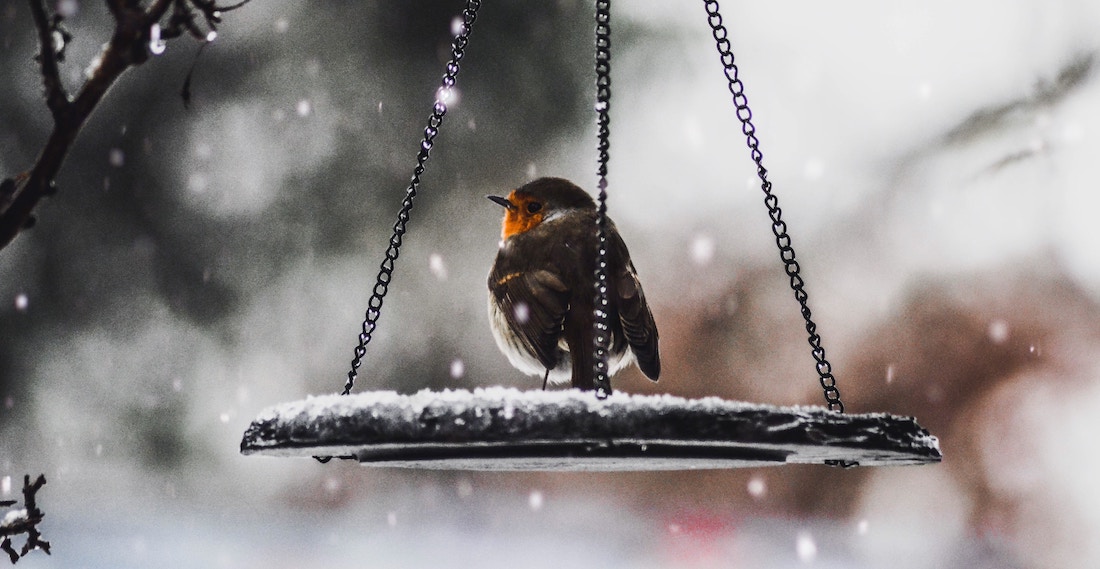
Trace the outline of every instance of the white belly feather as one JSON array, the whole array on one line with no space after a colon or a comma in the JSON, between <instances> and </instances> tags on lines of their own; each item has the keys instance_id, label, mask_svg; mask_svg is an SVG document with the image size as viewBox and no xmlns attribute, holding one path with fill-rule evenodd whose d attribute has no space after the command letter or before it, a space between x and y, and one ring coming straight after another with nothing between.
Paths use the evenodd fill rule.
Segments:
<instances>
[{"instance_id":1,"label":"white belly feather","mask_svg":"<svg viewBox=\"0 0 1100 569\"><path fill-rule=\"evenodd\" d=\"M490 296L488 306L490 323L497 346L515 368L526 374L541 377L546 373L546 369L534 354L530 353L515 335L508 332L509 326L503 312ZM558 341L563 354L557 367L551 370L548 379L551 384L563 384L571 381L571 361L568 348L563 338ZM612 376L635 361L634 353L628 348L617 354L611 353L608 364Z\"/></svg>"}]
</instances>

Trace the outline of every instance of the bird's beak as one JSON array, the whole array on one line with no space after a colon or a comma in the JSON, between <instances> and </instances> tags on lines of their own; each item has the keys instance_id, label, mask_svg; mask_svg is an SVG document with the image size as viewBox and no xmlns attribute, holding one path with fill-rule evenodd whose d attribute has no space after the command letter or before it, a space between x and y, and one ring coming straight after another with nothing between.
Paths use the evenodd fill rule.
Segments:
<instances>
[{"instance_id":1,"label":"bird's beak","mask_svg":"<svg viewBox=\"0 0 1100 569\"><path fill-rule=\"evenodd\" d=\"M486 198L502 206L511 211L516 210L516 205L511 202L506 198L501 196L488 195Z\"/></svg>"}]
</instances>

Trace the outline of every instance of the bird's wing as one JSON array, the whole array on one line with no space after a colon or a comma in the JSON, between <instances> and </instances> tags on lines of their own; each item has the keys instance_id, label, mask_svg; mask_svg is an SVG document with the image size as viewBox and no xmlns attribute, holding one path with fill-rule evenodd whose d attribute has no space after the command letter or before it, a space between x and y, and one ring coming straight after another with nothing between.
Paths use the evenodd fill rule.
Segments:
<instances>
[{"instance_id":1,"label":"bird's wing","mask_svg":"<svg viewBox=\"0 0 1100 569\"><path fill-rule=\"evenodd\" d=\"M549 369L557 368L561 355L558 345L566 313L569 307L569 289L559 276L548 270L534 270L501 275L490 281L490 290L499 304L510 328L517 336L530 353L536 356L542 365Z\"/></svg>"},{"instance_id":2,"label":"bird's wing","mask_svg":"<svg viewBox=\"0 0 1100 569\"><path fill-rule=\"evenodd\" d=\"M658 343L658 333L654 318L646 300L642 287L632 262L627 261L616 277L616 292L618 296L619 315L625 338L636 358L639 368L649 379L656 381L660 374L660 361ZM618 249L622 259L630 259L624 242L617 232L611 232L613 243Z\"/></svg>"}]
</instances>

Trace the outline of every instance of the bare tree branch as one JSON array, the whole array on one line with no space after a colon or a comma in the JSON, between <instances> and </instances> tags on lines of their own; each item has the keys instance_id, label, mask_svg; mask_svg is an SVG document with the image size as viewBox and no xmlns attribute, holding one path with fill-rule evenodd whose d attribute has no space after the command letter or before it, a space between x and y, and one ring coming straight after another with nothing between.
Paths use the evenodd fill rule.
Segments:
<instances>
[{"instance_id":1,"label":"bare tree branch","mask_svg":"<svg viewBox=\"0 0 1100 569\"><path fill-rule=\"evenodd\" d=\"M45 146L30 170L0 182L0 249L6 246L23 230L34 224L33 211L40 200L56 192L54 181L75 139L97 105L122 74L130 68L144 63L149 57L154 25L159 25L170 9L174 9L161 37L168 38L180 35L184 29L206 41L210 39L206 34L200 34L195 22L195 10L200 13L211 31L220 20L220 12L238 8L247 1L223 8L211 0L152 0L145 9L138 0L107 0L107 5L116 22L112 37L90 68L88 77L74 98L70 100L60 79L58 64L61 53L56 43L64 44L68 34L61 27L61 16L49 14L44 0L29 0L39 40L39 61L46 92L46 101L54 119L54 126Z\"/></svg>"},{"instance_id":2,"label":"bare tree branch","mask_svg":"<svg viewBox=\"0 0 1100 569\"><path fill-rule=\"evenodd\" d=\"M126 5L126 0L106 0L106 3L110 12L117 19L125 11Z\"/></svg>"},{"instance_id":3,"label":"bare tree branch","mask_svg":"<svg viewBox=\"0 0 1100 569\"><path fill-rule=\"evenodd\" d=\"M29 474L24 479L23 493L24 497L24 507L20 510L15 510L0 517L0 551L7 553L12 563L17 563L19 559L25 556L35 549L40 549L50 555L50 543L42 538L37 526L44 518L44 513L38 507L36 499L37 492L46 482L44 475L39 475L35 482L31 483ZM17 551L13 545L11 537L26 534L26 540L22 548ZM0 504L6 507L13 505L15 502L7 501Z\"/></svg>"}]
</instances>

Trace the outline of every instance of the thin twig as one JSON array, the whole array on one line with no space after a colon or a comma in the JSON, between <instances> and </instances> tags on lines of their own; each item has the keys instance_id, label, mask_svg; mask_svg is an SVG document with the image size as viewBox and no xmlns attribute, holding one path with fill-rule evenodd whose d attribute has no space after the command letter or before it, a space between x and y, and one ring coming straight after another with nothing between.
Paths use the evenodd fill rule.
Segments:
<instances>
[{"instance_id":1,"label":"thin twig","mask_svg":"<svg viewBox=\"0 0 1100 569\"><path fill-rule=\"evenodd\" d=\"M146 17L149 25L160 21L174 1L175 0L155 0L146 11Z\"/></svg>"},{"instance_id":2,"label":"thin twig","mask_svg":"<svg viewBox=\"0 0 1100 569\"><path fill-rule=\"evenodd\" d=\"M55 31L50 21L44 0L30 0L30 6L39 40L39 53L37 59L40 65L46 92L46 102L56 122L67 112L69 102L67 94L61 81L57 53L55 46Z\"/></svg>"},{"instance_id":3,"label":"thin twig","mask_svg":"<svg viewBox=\"0 0 1100 569\"><path fill-rule=\"evenodd\" d=\"M251 2L251 0L241 0L236 3L231 5L221 6L214 7L219 11L226 12L238 9L242 7Z\"/></svg>"}]
</instances>

